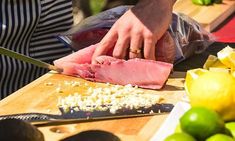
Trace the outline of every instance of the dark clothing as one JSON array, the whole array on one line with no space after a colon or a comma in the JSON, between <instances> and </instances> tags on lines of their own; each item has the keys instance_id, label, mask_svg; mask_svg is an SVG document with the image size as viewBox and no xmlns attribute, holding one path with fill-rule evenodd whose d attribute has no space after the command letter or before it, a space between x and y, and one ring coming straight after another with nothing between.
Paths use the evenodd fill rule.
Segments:
<instances>
[{"instance_id":1,"label":"dark clothing","mask_svg":"<svg viewBox=\"0 0 235 141\"><path fill-rule=\"evenodd\" d=\"M64 46L55 36L57 33L65 31L71 27L73 23L72 8L72 0L0 0L0 46L37 59L50 63L54 60L62 57L70 53L71 53L71 49ZM0 55L0 100L27 84L49 71L46 69L40 68L30 64L2 55Z\"/></svg>"}]
</instances>

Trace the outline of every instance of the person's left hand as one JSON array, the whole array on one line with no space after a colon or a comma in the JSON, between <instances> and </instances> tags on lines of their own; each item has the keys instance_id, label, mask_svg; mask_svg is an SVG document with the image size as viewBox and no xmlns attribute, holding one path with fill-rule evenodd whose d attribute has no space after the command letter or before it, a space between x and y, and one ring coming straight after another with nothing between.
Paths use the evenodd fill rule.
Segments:
<instances>
[{"instance_id":1,"label":"person's left hand","mask_svg":"<svg viewBox=\"0 0 235 141\"><path fill-rule=\"evenodd\" d=\"M99 45L95 51L92 59L92 63L97 63L95 58L101 55L106 55L108 51L110 51L113 47L113 57L122 59L126 58L143 58L153 60L155 60L155 45L162 36L166 31L170 23L172 14L172 10L173 2L164 0L141 0L136 6L129 10L114 24L110 30L106 35L101 41Z\"/></svg>"}]
</instances>

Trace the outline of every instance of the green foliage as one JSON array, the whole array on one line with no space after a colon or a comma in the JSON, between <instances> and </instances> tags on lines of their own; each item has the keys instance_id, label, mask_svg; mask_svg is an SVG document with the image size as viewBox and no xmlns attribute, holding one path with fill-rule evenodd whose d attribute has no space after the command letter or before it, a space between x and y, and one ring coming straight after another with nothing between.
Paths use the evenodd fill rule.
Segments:
<instances>
[{"instance_id":1,"label":"green foliage","mask_svg":"<svg viewBox=\"0 0 235 141\"><path fill-rule=\"evenodd\" d=\"M107 1L108 0L89 0L90 4L89 2L90 6L90 8L93 15L98 13L102 11L103 7L106 5Z\"/></svg>"}]
</instances>

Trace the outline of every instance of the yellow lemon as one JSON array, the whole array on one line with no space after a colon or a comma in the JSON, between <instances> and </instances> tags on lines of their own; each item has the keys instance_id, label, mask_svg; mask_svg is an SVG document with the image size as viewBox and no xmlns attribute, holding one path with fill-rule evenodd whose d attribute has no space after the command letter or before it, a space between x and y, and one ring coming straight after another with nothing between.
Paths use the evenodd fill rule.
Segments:
<instances>
[{"instance_id":1,"label":"yellow lemon","mask_svg":"<svg viewBox=\"0 0 235 141\"><path fill-rule=\"evenodd\" d=\"M235 76L235 71L233 69L231 73L234 78Z\"/></svg>"},{"instance_id":2,"label":"yellow lemon","mask_svg":"<svg viewBox=\"0 0 235 141\"><path fill-rule=\"evenodd\" d=\"M228 46L226 47L217 53L218 59L226 66L230 68L235 68L235 50L232 48Z\"/></svg>"},{"instance_id":3,"label":"yellow lemon","mask_svg":"<svg viewBox=\"0 0 235 141\"><path fill-rule=\"evenodd\" d=\"M207 71L200 75L198 78L191 82L190 87L188 87L188 95L190 100L191 106L202 106L214 110L220 114L223 118L225 120L234 120L235 118L234 105L235 107L235 79L230 73L222 72L215 72Z\"/></svg>"},{"instance_id":4,"label":"yellow lemon","mask_svg":"<svg viewBox=\"0 0 235 141\"><path fill-rule=\"evenodd\" d=\"M189 91L191 87L192 82L198 78L198 77L206 72L208 72L208 70L203 69L199 68L198 69L188 70L186 74L185 82L184 86L185 84L185 89L186 93L189 93Z\"/></svg>"},{"instance_id":5,"label":"yellow lemon","mask_svg":"<svg viewBox=\"0 0 235 141\"><path fill-rule=\"evenodd\" d=\"M213 72L211 71L216 72L220 72L231 73L231 70L226 68L219 68L215 67L214 69L214 67L210 67L209 70L209 71Z\"/></svg>"},{"instance_id":6,"label":"yellow lemon","mask_svg":"<svg viewBox=\"0 0 235 141\"><path fill-rule=\"evenodd\" d=\"M210 69L211 67L216 68L229 68L221 62L217 57L213 55L209 55L206 61L203 66L204 69Z\"/></svg>"}]
</instances>

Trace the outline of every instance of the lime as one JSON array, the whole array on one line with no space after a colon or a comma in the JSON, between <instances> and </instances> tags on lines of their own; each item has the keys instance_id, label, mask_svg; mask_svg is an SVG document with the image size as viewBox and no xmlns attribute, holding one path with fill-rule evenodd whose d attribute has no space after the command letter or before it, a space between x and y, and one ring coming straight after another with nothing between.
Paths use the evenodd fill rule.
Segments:
<instances>
[{"instance_id":1,"label":"lime","mask_svg":"<svg viewBox=\"0 0 235 141\"><path fill-rule=\"evenodd\" d=\"M235 122L227 122L229 123L225 123L226 130L227 128L235 139Z\"/></svg>"},{"instance_id":2,"label":"lime","mask_svg":"<svg viewBox=\"0 0 235 141\"><path fill-rule=\"evenodd\" d=\"M175 133L167 137L164 141L196 141L191 135L184 133Z\"/></svg>"},{"instance_id":3,"label":"lime","mask_svg":"<svg viewBox=\"0 0 235 141\"><path fill-rule=\"evenodd\" d=\"M204 0L204 5L208 5L212 4L212 0Z\"/></svg>"},{"instance_id":4,"label":"lime","mask_svg":"<svg viewBox=\"0 0 235 141\"><path fill-rule=\"evenodd\" d=\"M181 125L179 124L178 123L175 129L175 133L182 133L183 132L181 128Z\"/></svg>"},{"instance_id":5,"label":"lime","mask_svg":"<svg viewBox=\"0 0 235 141\"><path fill-rule=\"evenodd\" d=\"M187 111L180 119L180 122L182 131L183 131L191 135L197 139L200 140L204 140L210 136L217 133L223 133L225 128L224 126L224 122L223 120L216 112L203 107L193 107Z\"/></svg>"},{"instance_id":6,"label":"lime","mask_svg":"<svg viewBox=\"0 0 235 141\"><path fill-rule=\"evenodd\" d=\"M204 0L192 0L193 3L199 5L203 5L204 4Z\"/></svg>"},{"instance_id":7,"label":"lime","mask_svg":"<svg viewBox=\"0 0 235 141\"><path fill-rule=\"evenodd\" d=\"M230 73L221 71L207 71L202 74L196 79L192 81L190 87L186 88L188 89L188 94L190 101L191 106L199 106L206 107L215 111L219 113L222 117L226 121L235 119L234 104L235 106L235 94L234 96L235 90L235 77L233 77Z\"/></svg>"},{"instance_id":8,"label":"lime","mask_svg":"<svg viewBox=\"0 0 235 141\"><path fill-rule=\"evenodd\" d=\"M205 140L208 141L235 141L233 138L227 135L221 134L216 134L212 136Z\"/></svg>"}]
</instances>

